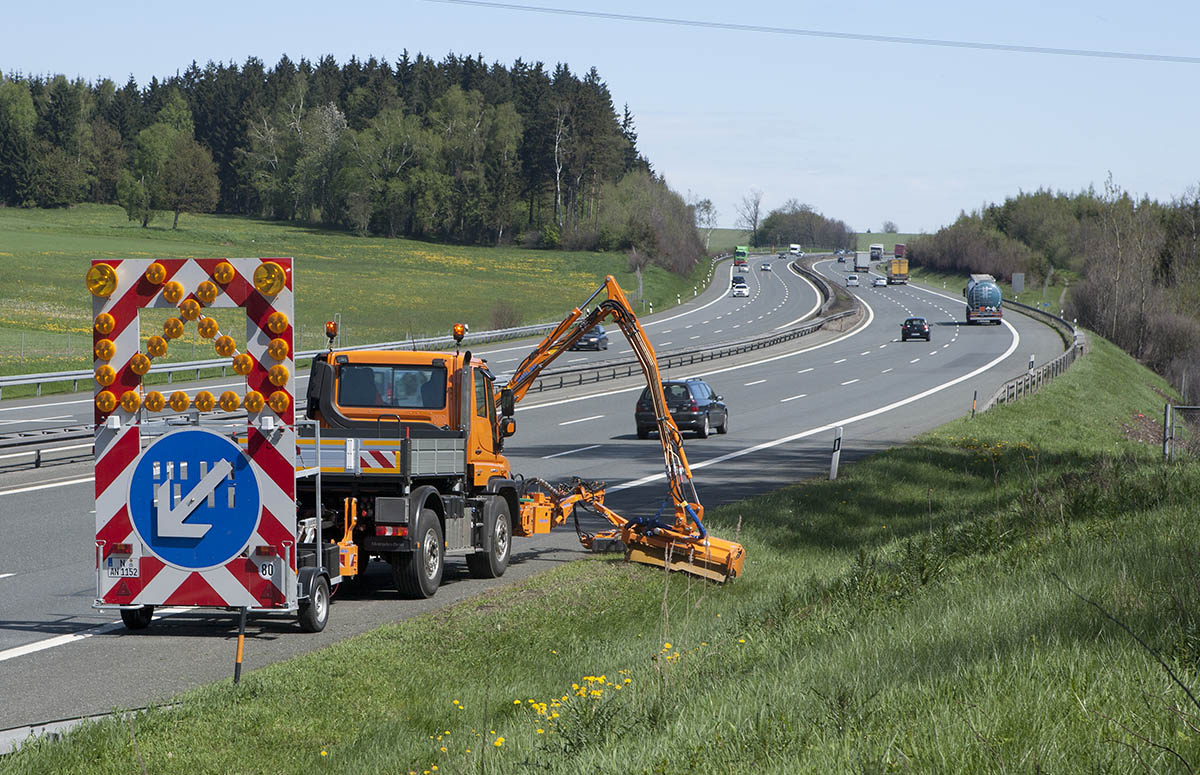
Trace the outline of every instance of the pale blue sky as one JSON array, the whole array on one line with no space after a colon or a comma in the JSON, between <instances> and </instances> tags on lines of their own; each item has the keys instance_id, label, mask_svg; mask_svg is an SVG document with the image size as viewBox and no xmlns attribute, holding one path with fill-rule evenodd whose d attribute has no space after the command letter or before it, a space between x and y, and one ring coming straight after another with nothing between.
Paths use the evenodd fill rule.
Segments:
<instances>
[{"instance_id":1,"label":"pale blue sky","mask_svg":"<svg viewBox=\"0 0 1200 775\"><path fill-rule=\"evenodd\" d=\"M627 101L637 120L641 149L675 189L714 199L722 224L733 225L737 200L753 187L762 190L767 209L794 197L863 231L894 219L903 230L932 230L953 220L960 211L1040 186L1070 190L1101 184L1110 169L1120 186L1166 200L1200 181L1197 146L1199 65L1098 59L838 40L590 19L406 0L350 2L212 2L184 5L66 0L46 6L24 3L5 9L0 70L146 81L210 60L242 62L252 54L272 66L281 55L396 58L405 48L441 59L449 50L509 64L516 58L568 63L577 73L595 65L609 85L618 108ZM530 5L843 32L1200 57L1200 3L1014 0L1004 3L873 0L744 0L740 3L610 0L511 0Z\"/></svg>"}]
</instances>

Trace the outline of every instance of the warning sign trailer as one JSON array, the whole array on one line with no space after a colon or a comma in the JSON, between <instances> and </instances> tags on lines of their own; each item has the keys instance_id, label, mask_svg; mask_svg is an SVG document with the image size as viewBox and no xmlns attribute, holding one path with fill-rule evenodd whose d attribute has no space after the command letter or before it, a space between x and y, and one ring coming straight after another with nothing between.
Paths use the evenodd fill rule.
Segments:
<instances>
[{"instance_id":1,"label":"warning sign trailer","mask_svg":"<svg viewBox=\"0 0 1200 775\"><path fill-rule=\"evenodd\" d=\"M119 609L124 623L133 630L148 626L156 606L194 606L297 613L302 630L320 631L327 621L331 585L341 581L336 567L330 569L316 551L321 536L306 544L297 542L296 477L319 474L319 468L296 471L296 445L292 267L291 258L94 260L85 280L94 298L96 558L97 580L95 608ZM246 383L241 390L160 393L142 383L155 358L162 358L192 324ZM174 310L159 332L142 341L138 313L147 308ZM223 331L208 310L240 307L246 314L245 332ZM187 426L168 425L164 418L187 412L194 421Z\"/></svg>"}]
</instances>

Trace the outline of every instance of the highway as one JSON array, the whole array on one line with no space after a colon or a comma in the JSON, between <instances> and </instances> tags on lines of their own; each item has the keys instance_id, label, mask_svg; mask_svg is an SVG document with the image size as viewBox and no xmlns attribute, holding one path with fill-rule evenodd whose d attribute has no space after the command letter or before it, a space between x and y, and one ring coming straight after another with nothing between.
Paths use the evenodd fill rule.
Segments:
<instances>
[{"instance_id":1,"label":"highway","mask_svg":"<svg viewBox=\"0 0 1200 775\"><path fill-rule=\"evenodd\" d=\"M1002 382L1026 369L1031 353L1040 364L1063 352L1061 338L1044 324L1010 313L1003 326L962 326L962 301L955 291L908 286L872 287L852 290L866 306L862 325L845 332L827 332L665 376L705 378L730 406L730 433L685 442L702 503L711 508L827 471L834 426L844 427L844 462L899 443L968 411L975 391L984 399ZM231 675L234 618L221 612L185 612L167 616L139 635L126 633L113 615L90 609L94 592L92 491L89 461L37 469L12 469L0 475L0 524L9 538L0 552L0 693L15 700L0 707L0 728L163 701L181 690ZM661 447L656 439L636 439L632 408L643 385L637 378L529 395L517 411L517 432L505 448L515 471L552 480L577 476L609 482L608 505L629 515L655 513L664 497ZM404 601L391 588L386 566L376 561L365 589L338 591L326 632L302 636L290 618L253 618L246 649L246 668L253 669L519 579L580 555L574 531L562 528L547 537L516 539L512 567L500 581L469 580L460 561L451 560L445 586L430 601ZM787 261L771 259L772 271L761 271L756 256L747 275L751 297L730 299L724 279L684 307L657 315L645 324L657 349L672 350L763 334L812 314L819 301L812 284L787 269ZM90 421L90 397L57 398L0 405L0 418L16 426L39 417ZM504 374L528 349L528 343L482 347L494 370ZM899 323L909 315L924 315L932 325L932 342L899 342ZM627 348L614 328L608 352L569 354L573 366L622 355ZM833 283L843 286L847 266L825 259L814 266ZM863 491L864 504L887 494ZM745 572L755 572L751 554Z\"/></svg>"}]
</instances>

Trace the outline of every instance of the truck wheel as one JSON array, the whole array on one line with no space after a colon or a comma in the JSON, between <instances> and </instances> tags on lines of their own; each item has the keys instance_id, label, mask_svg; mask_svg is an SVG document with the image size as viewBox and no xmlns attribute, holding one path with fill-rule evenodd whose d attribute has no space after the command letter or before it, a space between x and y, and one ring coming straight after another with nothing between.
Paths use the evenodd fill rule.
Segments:
<instances>
[{"instance_id":1,"label":"truck wheel","mask_svg":"<svg viewBox=\"0 0 1200 775\"><path fill-rule=\"evenodd\" d=\"M444 567L444 540L442 528L435 512L428 508L422 508L414 536L419 543L419 547L413 551L396 555L393 566L393 577L399 592L406 597L416 599L430 598L434 595L441 583Z\"/></svg>"},{"instance_id":2,"label":"truck wheel","mask_svg":"<svg viewBox=\"0 0 1200 775\"><path fill-rule=\"evenodd\" d=\"M472 577L480 579L498 578L504 574L510 560L512 534L510 509L507 501L502 498L496 498L494 508L485 509L484 529L488 548L466 557L468 569Z\"/></svg>"},{"instance_id":3,"label":"truck wheel","mask_svg":"<svg viewBox=\"0 0 1200 775\"><path fill-rule=\"evenodd\" d=\"M154 606L150 605L146 605L136 609L121 609L120 612L122 621L128 630L141 630L147 628L151 622L153 617Z\"/></svg>"},{"instance_id":4,"label":"truck wheel","mask_svg":"<svg viewBox=\"0 0 1200 775\"><path fill-rule=\"evenodd\" d=\"M323 575L316 578L308 597L300 603L298 615L299 626L302 631L310 633L321 632L325 627L328 620L330 601L330 588L328 579Z\"/></svg>"}]
</instances>

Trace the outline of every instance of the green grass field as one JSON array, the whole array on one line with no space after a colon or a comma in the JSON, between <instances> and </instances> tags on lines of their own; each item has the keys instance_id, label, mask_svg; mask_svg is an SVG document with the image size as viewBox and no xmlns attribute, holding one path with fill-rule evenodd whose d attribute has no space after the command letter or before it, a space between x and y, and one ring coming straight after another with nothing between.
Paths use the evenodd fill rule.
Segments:
<instances>
[{"instance_id":1,"label":"green grass field","mask_svg":"<svg viewBox=\"0 0 1200 775\"><path fill-rule=\"evenodd\" d=\"M594 290L606 274L614 274L630 295L637 287L623 255L441 245L400 239L362 238L344 233L237 217L184 215L178 232L159 224L146 229L128 221L120 207L83 205L67 210L0 209L0 374L43 372L91 367L91 300L82 280L92 258L293 256L296 260L296 315L300 337L297 349L318 348L323 342L323 322L341 313L344 345L441 334L461 320L477 330L560 319ZM644 297L659 310L675 303L677 294L689 296L708 270L708 260L701 258L692 277L679 277L653 266L643 274ZM179 360L212 357L209 343L194 336L194 327L188 326L189 335L168 353ZM156 333L143 323L143 338Z\"/></svg>"},{"instance_id":2,"label":"green grass field","mask_svg":"<svg viewBox=\"0 0 1200 775\"><path fill-rule=\"evenodd\" d=\"M1097 340L1093 352L1036 396L940 427L907 445L847 466L838 482L809 481L709 512L710 530L745 543L748 553L744 577L722 587L604 557L573 563L520 584L248 674L236 689L228 681L185 694L176 709L145 711L132 720L91 723L56 741L33 742L0 762L11 773L377 772L400 773L825 773L1192 772L1200 762L1200 709L1143 647L1074 592L1094 601L1150 645L1185 684L1200 690L1200 527L1194 517L1200 467L1193 459L1164 466L1154 445L1130 439L1130 429L1152 432L1167 385L1115 348Z\"/></svg>"},{"instance_id":3,"label":"green grass field","mask_svg":"<svg viewBox=\"0 0 1200 775\"><path fill-rule=\"evenodd\" d=\"M708 250L712 254L725 252L731 254L737 245L749 245L751 233L740 229L719 228L714 229L709 240ZM705 236L705 231L701 229L700 234L702 241Z\"/></svg>"}]
</instances>

